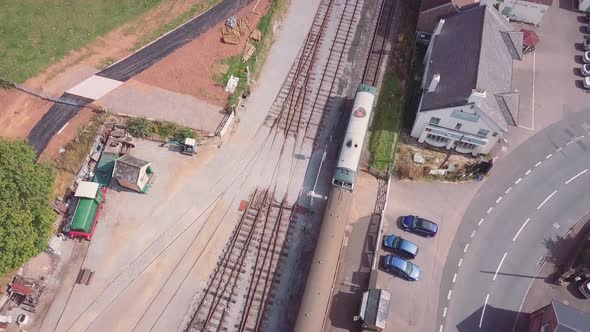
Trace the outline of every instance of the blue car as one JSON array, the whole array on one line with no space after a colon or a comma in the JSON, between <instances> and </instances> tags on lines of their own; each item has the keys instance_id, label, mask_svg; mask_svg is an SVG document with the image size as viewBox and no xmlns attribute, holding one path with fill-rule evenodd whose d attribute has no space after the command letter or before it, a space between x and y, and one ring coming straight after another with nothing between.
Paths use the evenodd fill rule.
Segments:
<instances>
[{"instance_id":1,"label":"blue car","mask_svg":"<svg viewBox=\"0 0 590 332\"><path fill-rule=\"evenodd\" d=\"M408 259L414 259L418 253L419 249L417 245L413 243L398 236L392 234L384 236L383 243L383 248L394 253L398 254L398 255Z\"/></svg>"},{"instance_id":2,"label":"blue car","mask_svg":"<svg viewBox=\"0 0 590 332\"><path fill-rule=\"evenodd\" d=\"M420 268L416 265L403 259L393 255L387 255L382 257L382 265L385 270L400 277L409 281L416 281L420 279L421 272Z\"/></svg>"},{"instance_id":3,"label":"blue car","mask_svg":"<svg viewBox=\"0 0 590 332\"><path fill-rule=\"evenodd\" d=\"M420 235L427 237L432 237L436 235L438 230L438 225L433 222L417 216L409 215L402 217L402 226L404 230Z\"/></svg>"}]
</instances>

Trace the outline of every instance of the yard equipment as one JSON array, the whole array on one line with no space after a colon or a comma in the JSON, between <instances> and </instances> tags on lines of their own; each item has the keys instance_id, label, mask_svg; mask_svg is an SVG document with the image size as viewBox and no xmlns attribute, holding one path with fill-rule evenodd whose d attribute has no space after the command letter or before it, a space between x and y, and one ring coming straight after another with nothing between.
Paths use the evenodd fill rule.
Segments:
<instances>
[{"instance_id":1,"label":"yard equipment","mask_svg":"<svg viewBox=\"0 0 590 332\"><path fill-rule=\"evenodd\" d=\"M184 143L182 144L182 148L181 153L187 155L194 155L196 151L196 139L192 138L186 138Z\"/></svg>"}]
</instances>

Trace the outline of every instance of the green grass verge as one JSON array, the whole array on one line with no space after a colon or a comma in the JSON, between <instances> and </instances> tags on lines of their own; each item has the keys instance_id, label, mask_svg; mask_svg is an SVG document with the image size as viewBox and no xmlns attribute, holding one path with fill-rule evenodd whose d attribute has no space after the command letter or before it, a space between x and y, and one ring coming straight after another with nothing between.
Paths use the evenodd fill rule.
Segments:
<instances>
[{"instance_id":1,"label":"green grass verge","mask_svg":"<svg viewBox=\"0 0 590 332\"><path fill-rule=\"evenodd\" d=\"M387 171L394 156L395 144L399 135L399 130L405 105L404 96L402 89L402 83L393 70L389 70L384 76L375 111L373 122L373 131L371 135L369 149L371 153L371 166L382 171Z\"/></svg>"},{"instance_id":2,"label":"green grass verge","mask_svg":"<svg viewBox=\"0 0 590 332\"><path fill-rule=\"evenodd\" d=\"M139 39L130 50L135 51L155 40L169 31L176 29L178 27L193 17L202 13L216 5L222 1L220 0L203 0L197 4L193 5L190 10L184 13L177 17L172 21L167 24L163 25L153 32Z\"/></svg>"},{"instance_id":3,"label":"green grass verge","mask_svg":"<svg viewBox=\"0 0 590 332\"><path fill-rule=\"evenodd\" d=\"M80 48L86 45L97 37L103 35L128 21L138 17L165 0L81 0L64 2L63 0L21 0L17 1L11 0L2 2L0 6L0 76L15 82L22 82L43 70L53 63L67 55L69 51Z\"/></svg>"},{"instance_id":4,"label":"green grass verge","mask_svg":"<svg viewBox=\"0 0 590 332\"><path fill-rule=\"evenodd\" d=\"M256 28L261 31L261 38L260 42L250 41L257 48L248 61L242 63L241 54L221 60L221 62L227 66L227 71L223 74L212 77L219 84L225 86L231 75L240 78L234 94L230 95L228 99L228 106L232 105L236 105L240 97L245 90L247 86L246 67L249 67L250 71L251 79L256 79L259 75L273 40L274 35L273 30L274 23L282 18L288 7L288 0L276 0L272 2L271 6L266 14L260 18Z\"/></svg>"}]
</instances>

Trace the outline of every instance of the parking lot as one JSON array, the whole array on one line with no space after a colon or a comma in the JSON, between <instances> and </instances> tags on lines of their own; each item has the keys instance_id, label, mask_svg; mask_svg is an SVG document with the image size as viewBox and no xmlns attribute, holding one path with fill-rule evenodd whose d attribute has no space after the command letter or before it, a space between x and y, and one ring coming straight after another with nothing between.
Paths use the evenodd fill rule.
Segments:
<instances>
[{"instance_id":1,"label":"parking lot","mask_svg":"<svg viewBox=\"0 0 590 332\"><path fill-rule=\"evenodd\" d=\"M397 234L419 246L419 253L413 261L422 271L421 279L415 282L406 281L381 270L378 272L377 287L391 292L391 300L386 331L434 331L437 311L437 305L442 271L449 248L467 205L480 186L481 182L472 182L463 184L441 183L418 183L407 181L393 181L390 186L389 199L383 226L383 234ZM413 234L405 232L399 227L399 216L414 214L433 221L439 225L438 234L432 238L426 238ZM380 257L388 253L381 251Z\"/></svg>"}]
</instances>

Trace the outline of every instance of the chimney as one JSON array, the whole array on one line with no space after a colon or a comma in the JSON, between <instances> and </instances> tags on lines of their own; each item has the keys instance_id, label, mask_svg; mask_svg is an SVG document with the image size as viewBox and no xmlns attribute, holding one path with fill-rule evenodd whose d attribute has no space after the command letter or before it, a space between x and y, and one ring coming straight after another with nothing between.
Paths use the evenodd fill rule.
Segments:
<instances>
[{"instance_id":1,"label":"chimney","mask_svg":"<svg viewBox=\"0 0 590 332\"><path fill-rule=\"evenodd\" d=\"M440 19L436 27L434 33L433 31L433 35L439 35L445 22L445 19Z\"/></svg>"},{"instance_id":2,"label":"chimney","mask_svg":"<svg viewBox=\"0 0 590 332\"><path fill-rule=\"evenodd\" d=\"M431 81L427 91L430 92L436 91L435 90L437 86L440 81L440 74L434 74Z\"/></svg>"}]
</instances>

